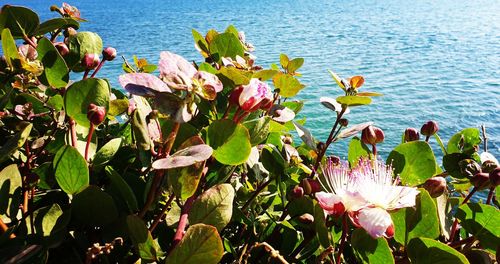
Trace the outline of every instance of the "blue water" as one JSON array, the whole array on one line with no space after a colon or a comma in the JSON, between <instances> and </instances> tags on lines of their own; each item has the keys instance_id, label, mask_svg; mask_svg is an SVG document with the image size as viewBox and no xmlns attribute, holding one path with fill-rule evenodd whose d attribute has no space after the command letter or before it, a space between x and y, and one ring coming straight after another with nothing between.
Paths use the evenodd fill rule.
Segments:
<instances>
[{"instance_id":1,"label":"blue water","mask_svg":"<svg viewBox=\"0 0 500 264\"><path fill-rule=\"evenodd\" d=\"M332 0L326 1L190 1L84 0L70 2L81 10L82 16L91 22L82 24L81 30L96 31L103 39L106 46L115 46L120 54L130 59L135 54L156 63L162 50L168 50L200 62L200 57L193 47L191 28L203 33L212 27L221 31L231 24L246 32L247 40L255 45L258 64L266 66L279 62L279 53L285 53L292 57L305 57L305 63L301 71L306 88L298 96L307 102L301 116L307 118L306 125L318 139L325 139L335 116L319 104L320 96L338 96L342 91L335 86L326 70L330 69L345 77L363 75L366 81L362 89L383 93L384 97L376 98L371 106L354 108L348 116L351 124L372 121L385 131L386 141L378 147L384 156L399 143L404 129L410 126L419 128L426 120L437 120L441 129L440 134L446 144L452 134L463 128L486 125L489 138L489 151L500 158L500 24L500 2L496 0L452 0L430 1L389 0L383 1L368 0L350 1ZM55 16L48 11L51 4L61 5L59 1L10 1L10 3L28 6L39 12L44 19ZM118 86L117 78L121 73L121 59L106 65L100 76L107 76L114 86ZM340 142L334 146L334 152L346 157L346 142Z\"/></svg>"}]
</instances>

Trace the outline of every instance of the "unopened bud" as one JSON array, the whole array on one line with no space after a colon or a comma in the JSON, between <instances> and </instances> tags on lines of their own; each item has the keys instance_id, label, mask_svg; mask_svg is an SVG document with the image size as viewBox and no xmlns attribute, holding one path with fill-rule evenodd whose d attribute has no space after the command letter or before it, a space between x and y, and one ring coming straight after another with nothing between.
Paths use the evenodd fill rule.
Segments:
<instances>
[{"instance_id":1,"label":"unopened bud","mask_svg":"<svg viewBox=\"0 0 500 264\"><path fill-rule=\"evenodd\" d=\"M96 126L102 123L104 120L106 116L106 111L105 107L101 106L98 106L92 103L88 106L88 108L87 117L90 122Z\"/></svg>"},{"instance_id":2,"label":"unopened bud","mask_svg":"<svg viewBox=\"0 0 500 264\"><path fill-rule=\"evenodd\" d=\"M239 105L239 98L243 90L243 87L241 86L239 86L235 88L231 93L228 100L230 105Z\"/></svg>"},{"instance_id":3,"label":"unopened bud","mask_svg":"<svg viewBox=\"0 0 500 264\"><path fill-rule=\"evenodd\" d=\"M63 42L58 42L53 45L57 48L57 49L61 56L65 56L69 53L69 49L67 45Z\"/></svg>"},{"instance_id":4,"label":"unopened bud","mask_svg":"<svg viewBox=\"0 0 500 264\"><path fill-rule=\"evenodd\" d=\"M444 192L445 191L447 186L445 178L441 177L434 177L427 179L423 186L429 193L431 197L435 198L441 196Z\"/></svg>"},{"instance_id":5,"label":"unopened bud","mask_svg":"<svg viewBox=\"0 0 500 264\"><path fill-rule=\"evenodd\" d=\"M67 31L64 31L64 36L66 37L75 36L77 33L76 29L72 28L73 27L69 27L65 30Z\"/></svg>"},{"instance_id":6,"label":"unopened bud","mask_svg":"<svg viewBox=\"0 0 500 264\"><path fill-rule=\"evenodd\" d=\"M339 124L344 127L347 127L348 123L349 123L347 119L343 118L339 120Z\"/></svg>"},{"instance_id":7,"label":"unopened bud","mask_svg":"<svg viewBox=\"0 0 500 264\"><path fill-rule=\"evenodd\" d=\"M404 142L416 141L419 140L419 135L420 137L418 130L414 128L407 128L405 131L404 138Z\"/></svg>"},{"instance_id":8,"label":"unopened bud","mask_svg":"<svg viewBox=\"0 0 500 264\"><path fill-rule=\"evenodd\" d=\"M422 126L420 131L422 135L424 135L428 137L434 135L439 129L438 125L436 122L431 120L432 121L429 121Z\"/></svg>"},{"instance_id":9,"label":"unopened bud","mask_svg":"<svg viewBox=\"0 0 500 264\"><path fill-rule=\"evenodd\" d=\"M483 162L481 166L481 171L487 173L489 173L496 169L497 169L497 165L494 161L488 160L484 162Z\"/></svg>"},{"instance_id":10,"label":"unopened bud","mask_svg":"<svg viewBox=\"0 0 500 264\"><path fill-rule=\"evenodd\" d=\"M300 198L304 196L304 190L303 188L299 186L295 186L292 190L291 195L293 198Z\"/></svg>"},{"instance_id":11,"label":"unopened bud","mask_svg":"<svg viewBox=\"0 0 500 264\"><path fill-rule=\"evenodd\" d=\"M323 142L319 141L316 145L317 151L320 152L326 147L326 144Z\"/></svg>"},{"instance_id":12,"label":"unopened bud","mask_svg":"<svg viewBox=\"0 0 500 264\"><path fill-rule=\"evenodd\" d=\"M385 235L386 237L391 238L393 237L395 233L395 229L394 224L391 224L386 230Z\"/></svg>"},{"instance_id":13,"label":"unopened bud","mask_svg":"<svg viewBox=\"0 0 500 264\"><path fill-rule=\"evenodd\" d=\"M313 194L317 192L321 191L321 187L320 183L316 180L310 179L303 179L301 183L300 182L300 186L304 188L305 194L310 195L308 194Z\"/></svg>"},{"instance_id":14,"label":"unopened bud","mask_svg":"<svg viewBox=\"0 0 500 264\"><path fill-rule=\"evenodd\" d=\"M292 144L293 142L293 140L291 136L283 136L282 141L284 144Z\"/></svg>"},{"instance_id":15,"label":"unopened bud","mask_svg":"<svg viewBox=\"0 0 500 264\"><path fill-rule=\"evenodd\" d=\"M96 54L90 53L92 54L85 54L85 55L81 62L82 66L87 70L90 70L95 68L99 65L100 59L99 61L99 56Z\"/></svg>"},{"instance_id":16,"label":"unopened bud","mask_svg":"<svg viewBox=\"0 0 500 264\"><path fill-rule=\"evenodd\" d=\"M314 216L308 213L307 213L300 215L298 218L299 221L303 224L310 224L314 222Z\"/></svg>"},{"instance_id":17,"label":"unopened bud","mask_svg":"<svg viewBox=\"0 0 500 264\"><path fill-rule=\"evenodd\" d=\"M375 145L375 144L383 142L385 137L383 131L379 128L371 126L369 126L362 130L361 140L366 144L369 145Z\"/></svg>"},{"instance_id":18,"label":"unopened bud","mask_svg":"<svg viewBox=\"0 0 500 264\"><path fill-rule=\"evenodd\" d=\"M50 11L54 12L55 11L59 11L59 7L55 5L51 5L50 7Z\"/></svg>"},{"instance_id":19,"label":"unopened bud","mask_svg":"<svg viewBox=\"0 0 500 264\"><path fill-rule=\"evenodd\" d=\"M471 184L479 190L486 188L490 185L490 183L489 174L485 173L476 173L470 180Z\"/></svg>"},{"instance_id":20,"label":"unopened bud","mask_svg":"<svg viewBox=\"0 0 500 264\"><path fill-rule=\"evenodd\" d=\"M500 167L495 168L497 169L492 170L489 174L489 179L491 183L492 187L496 187L496 186L500 185Z\"/></svg>"},{"instance_id":21,"label":"unopened bud","mask_svg":"<svg viewBox=\"0 0 500 264\"><path fill-rule=\"evenodd\" d=\"M104 49L102 53L103 57L103 60L111 61L115 59L117 54L117 52L115 48L111 47L108 47Z\"/></svg>"},{"instance_id":22,"label":"unopened bud","mask_svg":"<svg viewBox=\"0 0 500 264\"><path fill-rule=\"evenodd\" d=\"M471 177L476 174L481 172L481 168L478 163L471 159L466 159L462 160L458 163L460 170L462 176L467 177Z\"/></svg>"},{"instance_id":23,"label":"unopened bud","mask_svg":"<svg viewBox=\"0 0 500 264\"><path fill-rule=\"evenodd\" d=\"M303 179L300 184L299 186L303 188L304 189L304 193L308 195L311 194L312 190L311 186L307 180L308 179Z\"/></svg>"}]
</instances>

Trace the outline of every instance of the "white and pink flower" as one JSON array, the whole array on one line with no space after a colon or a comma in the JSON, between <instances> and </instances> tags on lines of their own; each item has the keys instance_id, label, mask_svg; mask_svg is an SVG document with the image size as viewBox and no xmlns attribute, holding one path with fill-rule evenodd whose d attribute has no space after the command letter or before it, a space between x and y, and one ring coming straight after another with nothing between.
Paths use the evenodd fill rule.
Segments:
<instances>
[{"instance_id":1,"label":"white and pink flower","mask_svg":"<svg viewBox=\"0 0 500 264\"><path fill-rule=\"evenodd\" d=\"M239 93L238 98L238 102L241 109L247 112L252 112L257 110L261 108L268 108L272 105L273 95L269 86L265 83L256 78L252 78L248 85L244 85L236 88L234 92Z\"/></svg>"},{"instance_id":2,"label":"white and pink flower","mask_svg":"<svg viewBox=\"0 0 500 264\"><path fill-rule=\"evenodd\" d=\"M397 186L399 179L393 180L393 171L391 165L385 165L382 161L374 160L361 160L359 165L355 169L350 169L346 161L336 166L329 160L325 166L322 166L323 176L320 181L324 191L315 194L320 206L324 209L327 214L339 216L346 212L353 224L364 229L374 238L378 238L382 236L391 237L394 235L394 226L389 212L401 208L415 206L415 199L419 192L416 188L411 187Z\"/></svg>"}]
</instances>

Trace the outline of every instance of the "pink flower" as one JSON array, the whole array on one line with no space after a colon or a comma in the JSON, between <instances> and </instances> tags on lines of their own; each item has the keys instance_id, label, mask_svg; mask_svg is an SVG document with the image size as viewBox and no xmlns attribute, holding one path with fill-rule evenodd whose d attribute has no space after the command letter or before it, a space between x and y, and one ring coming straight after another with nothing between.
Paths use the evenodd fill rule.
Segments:
<instances>
[{"instance_id":1,"label":"pink flower","mask_svg":"<svg viewBox=\"0 0 500 264\"><path fill-rule=\"evenodd\" d=\"M325 191L315 194L320 206L329 214L338 216L342 214L342 206L355 226L364 228L373 238L378 238L382 236L391 237L394 235L394 226L389 212L401 208L415 206L415 200L416 196L419 192L416 188L400 186L397 186L398 180L393 180L393 171L391 166L385 165L382 161L361 160L359 165L353 169L349 169L346 162L342 163L338 166L334 166L330 161L322 167L323 177L320 181Z\"/></svg>"},{"instance_id":2,"label":"pink flower","mask_svg":"<svg viewBox=\"0 0 500 264\"><path fill-rule=\"evenodd\" d=\"M244 111L248 112L252 112L257 110L262 107L263 108L268 107L273 100L273 96L270 87L265 83L256 78L251 78L249 85L243 85L239 97L238 101L240 106Z\"/></svg>"}]
</instances>

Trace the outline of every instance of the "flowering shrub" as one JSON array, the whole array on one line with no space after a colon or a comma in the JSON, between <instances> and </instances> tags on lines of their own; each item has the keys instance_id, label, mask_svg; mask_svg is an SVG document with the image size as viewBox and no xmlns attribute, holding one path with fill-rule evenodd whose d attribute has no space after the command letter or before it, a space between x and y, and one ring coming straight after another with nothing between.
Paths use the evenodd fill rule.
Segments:
<instances>
[{"instance_id":1,"label":"flowering shrub","mask_svg":"<svg viewBox=\"0 0 500 264\"><path fill-rule=\"evenodd\" d=\"M61 16L40 23L38 15L26 7L4 5L0 14L0 28L3 54L0 64L0 257L1 263L123 263L150 262L173 263L446 263L492 263L500 243L498 202L495 191L499 183L500 171L498 162L487 150L486 133L475 128L467 128L455 134L443 145L436 122L429 121L419 130L412 128L402 131L402 142L385 159L377 154L377 146L384 141L384 132L371 123L349 124L348 113L372 102L372 97L382 94L362 90L363 76L344 79L330 71L341 95L335 98L321 97L325 112L334 118L328 138L321 140L314 138L303 120L294 120L304 103L293 99L304 87L299 71L304 62L302 58L290 58L284 54L269 69L258 66L251 52L255 48L231 25L223 33L211 29L205 34L192 30L196 48L203 58L199 63L190 63L181 56L167 51L160 53L158 66L134 56L133 64L125 59L119 82L123 89L113 89L100 72L106 61L116 60L117 52L113 47L103 48L103 42L95 32L76 31L83 20L78 9L65 3L60 7L50 7ZM327 154L338 140L350 140L346 161ZM430 144L439 144L444 163L438 164ZM485 201L471 198L482 189L488 195Z\"/></svg>"}]
</instances>

